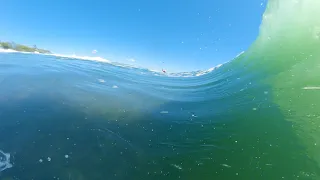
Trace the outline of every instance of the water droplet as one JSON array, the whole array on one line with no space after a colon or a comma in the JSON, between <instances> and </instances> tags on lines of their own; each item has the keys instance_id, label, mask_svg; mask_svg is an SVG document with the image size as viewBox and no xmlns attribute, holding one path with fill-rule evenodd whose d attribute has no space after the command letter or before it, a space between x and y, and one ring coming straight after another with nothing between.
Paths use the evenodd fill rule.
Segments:
<instances>
[{"instance_id":1,"label":"water droplet","mask_svg":"<svg viewBox=\"0 0 320 180\"><path fill-rule=\"evenodd\" d=\"M0 173L6 169L13 167L13 166L10 162L10 154L8 153L4 153L4 152L0 150Z\"/></svg>"},{"instance_id":2,"label":"water droplet","mask_svg":"<svg viewBox=\"0 0 320 180\"><path fill-rule=\"evenodd\" d=\"M229 168L231 168L231 166L227 164L220 164L223 166Z\"/></svg>"},{"instance_id":3,"label":"water droplet","mask_svg":"<svg viewBox=\"0 0 320 180\"><path fill-rule=\"evenodd\" d=\"M178 165L174 164L171 164L172 166L180 170L182 170L182 167Z\"/></svg>"},{"instance_id":4,"label":"water droplet","mask_svg":"<svg viewBox=\"0 0 320 180\"><path fill-rule=\"evenodd\" d=\"M98 79L98 80L100 83L104 83L106 81L102 79Z\"/></svg>"}]
</instances>

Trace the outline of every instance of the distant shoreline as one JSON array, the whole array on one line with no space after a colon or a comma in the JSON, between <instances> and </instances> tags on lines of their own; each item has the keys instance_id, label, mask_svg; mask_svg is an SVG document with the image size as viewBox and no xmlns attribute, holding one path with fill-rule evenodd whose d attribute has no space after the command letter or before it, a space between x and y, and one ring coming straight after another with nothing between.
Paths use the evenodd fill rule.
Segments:
<instances>
[{"instance_id":1,"label":"distant shoreline","mask_svg":"<svg viewBox=\"0 0 320 180\"><path fill-rule=\"evenodd\" d=\"M25 46L27 45L17 44L13 42L0 42L0 52L26 52L31 53L48 54L52 54L51 51L43 49L37 48L37 47L35 44L33 47Z\"/></svg>"},{"instance_id":2,"label":"distant shoreline","mask_svg":"<svg viewBox=\"0 0 320 180\"><path fill-rule=\"evenodd\" d=\"M51 55L49 54L45 53L41 53L34 51L36 52L29 52L23 51L19 51L11 49L3 49L1 46L0 49L0 53L21 53L36 54L43 54L46 55L44 54Z\"/></svg>"}]
</instances>

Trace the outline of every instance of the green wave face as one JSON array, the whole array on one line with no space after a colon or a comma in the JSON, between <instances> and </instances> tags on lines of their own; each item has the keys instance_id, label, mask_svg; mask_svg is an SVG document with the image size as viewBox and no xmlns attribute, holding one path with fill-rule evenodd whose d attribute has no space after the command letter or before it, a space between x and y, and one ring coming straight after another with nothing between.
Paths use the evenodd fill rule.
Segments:
<instances>
[{"instance_id":1,"label":"green wave face","mask_svg":"<svg viewBox=\"0 0 320 180\"><path fill-rule=\"evenodd\" d=\"M157 76L150 72L139 69L130 69L93 62L74 59L70 61L63 58L28 54L0 54L0 149L4 161L6 153L13 153L11 162L3 161L3 177L9 179L49 179L56 176L62 179L108 179L223 180L320 180L320 0L270 0L263 16L259 36L248 50L232 61L203 76L180 78ZM13 168L7 169L12 162Z\"/></svg>"},{"instance_id":2,"label":"green wave face","mask_svg":"<svg viewBox=\"0 0 320 180\"><path fill-rule=\"evenodd\" d=\"M292 128L301 143L305 146L307 155L320 168L320 69L320 0L269 0L268 6L264 15L260 29L260 34L256 41L248 51L245 57L250 60L247 62L253 63L251 71L259 71L265 74L265 78L262 81L270 86L272 90L272 101L277 104L284 115L286 120L292 123ZM315 179L319 179L319 175Z\"/></svg>"}]
</instances>

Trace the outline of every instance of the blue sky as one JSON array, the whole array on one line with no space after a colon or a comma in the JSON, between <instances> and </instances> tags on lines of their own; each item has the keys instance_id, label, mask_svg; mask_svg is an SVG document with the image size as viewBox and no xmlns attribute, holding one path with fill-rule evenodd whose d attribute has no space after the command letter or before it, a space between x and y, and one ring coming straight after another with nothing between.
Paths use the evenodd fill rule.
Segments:
<instances>
[{"instance_id":1,"label":"blue sky","mask_svg":"<svg viewBox=\"0 0 320 180\"><path fill-rule=\"evenodd\" d=\"M230 60L242 51L246 50L258 35L261 18L266 6L266 0L154 0L94 0L90 1L62 0L47 1L31 0L12 0L1 2L2 16L0 24L0 40L8 40L29 45L35 44L39 47L49 49L56 53L92 56L92 50L97 49L96 56L100 56L113 61L156 69L164 68L170 71L188 71L202 69L207 69L216 65ZM127 59L135 59L134 63Z\"/></svg>"}]
</instances>

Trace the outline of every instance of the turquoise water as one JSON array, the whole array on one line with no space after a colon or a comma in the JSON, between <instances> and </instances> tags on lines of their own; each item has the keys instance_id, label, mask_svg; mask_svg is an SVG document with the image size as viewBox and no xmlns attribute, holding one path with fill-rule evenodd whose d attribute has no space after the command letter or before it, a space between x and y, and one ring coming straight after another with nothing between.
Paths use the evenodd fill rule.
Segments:
<instances>
[{"instance_id":1,"label":"turquoise water","mask_svg":"<svg viewBox=\"0 0 320 180\"><path fill-rule=\"evenodd\" d=\"M0 179L6 180L19 179L59 179L63 180L146 179L225 179L230 180L251 179L258 180L297 179L301 180L320 179L320 107L319 103L320 97L320 21L317 15L320 11L320 1L314 0L295 1L287 0L270 0L263 18L259 36L248 50L233 60L209 72L195 72L165 75L144 69L117 66L106 63L44 55L13 53L0 53Z\"/></svg>"}]
</instances>

